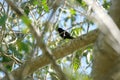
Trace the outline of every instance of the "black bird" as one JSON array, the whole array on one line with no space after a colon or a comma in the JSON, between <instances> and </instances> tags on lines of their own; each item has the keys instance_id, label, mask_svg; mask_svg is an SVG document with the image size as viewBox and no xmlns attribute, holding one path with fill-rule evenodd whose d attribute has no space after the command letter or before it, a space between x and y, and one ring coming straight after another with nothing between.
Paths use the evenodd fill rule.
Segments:
<instances>
[{"instance_id":1,"label":"black bird","mask_svg":"<svg viewBox=\"0 0 120 80\"><path fill-rule=\"evenodd\" d=\"M57 31L58 31L60 36L64 39L75 39L71 36L69 35L71 34L61 28L58 28Z\"/></svg>"}]
</instances>

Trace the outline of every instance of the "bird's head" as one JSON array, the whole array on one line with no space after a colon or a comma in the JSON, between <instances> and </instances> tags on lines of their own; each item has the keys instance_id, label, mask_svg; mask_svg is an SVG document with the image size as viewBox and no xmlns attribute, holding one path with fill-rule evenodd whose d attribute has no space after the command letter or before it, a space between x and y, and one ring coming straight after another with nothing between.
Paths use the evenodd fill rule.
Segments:
<instances>
[{"instance_id":1,"label":"bird's head","mask_svg":"<svg viewBox=\"0 0 120 80\"><path fill-rule=\"evenodd\" d=\"M62 28L58 28L57 31L61 32L64 31Z\"/></svg>"}]
</instances>

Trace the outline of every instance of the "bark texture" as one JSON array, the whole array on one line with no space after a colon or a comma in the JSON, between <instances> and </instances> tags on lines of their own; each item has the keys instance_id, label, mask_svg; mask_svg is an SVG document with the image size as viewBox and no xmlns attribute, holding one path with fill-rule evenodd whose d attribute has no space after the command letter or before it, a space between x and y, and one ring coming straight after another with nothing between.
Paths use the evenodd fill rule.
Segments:
<instances>
[{"instance_id":1,"label":"bark texture","mask_svg":"<svg viewBox=\"0 0 120 80\"><path fill-rule=\"evenodd\" d=\"M118 53L113 49L114 48L110 46L111 43L111 45L113 44L112 41L109 41L107 36L105 35L101 32L99 35L98 39L95 44L94 48L93 59L94 57L93 64L93 71L92 69L93 80L120 80L120 57L119 53ZM109 11L110 15L120 29L120 0L112 0L112 4Z\"/></svg>"}]
</instances>

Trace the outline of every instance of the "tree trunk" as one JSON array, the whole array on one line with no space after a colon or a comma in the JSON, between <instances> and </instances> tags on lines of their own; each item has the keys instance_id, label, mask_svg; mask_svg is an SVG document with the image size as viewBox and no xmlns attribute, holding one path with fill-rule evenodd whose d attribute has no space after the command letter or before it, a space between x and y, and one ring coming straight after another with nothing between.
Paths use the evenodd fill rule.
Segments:
<instances>
[{"instance_id":1,"label":"tree trunk","mask_svg":"<svg viewBox=\"0 0 120 80\"><path fill-rule=\"evenodd\" d=\"M120 54L116 52L116 51L109 45L114 43L111 43L107 42L109 41L106 35L105 35L101 32L99 35L98 39L95 44L94 48L93 59L94 59L93 61L92 72L93 80L120 80L120 57L119 57L120 55L117 54ZM112 0L112 4L109 11L110 15L120 29L120 0Z\"/></svg>"}]
</instances>

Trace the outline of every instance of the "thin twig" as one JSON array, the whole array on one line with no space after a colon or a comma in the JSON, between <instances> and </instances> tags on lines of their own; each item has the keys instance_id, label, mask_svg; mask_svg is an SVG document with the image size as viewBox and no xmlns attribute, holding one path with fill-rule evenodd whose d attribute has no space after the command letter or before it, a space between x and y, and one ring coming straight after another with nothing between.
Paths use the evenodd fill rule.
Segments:
<instances>
[{"instance_id":1,"label":"thin twig","mask_svg":"<svg viewBox=\"0 0 120 80\"><path fill-rule=\"evenodd\" d=\"M31 23L26 24L28 23L24 23L29 26L30 29L32 34L36 37L37 41L37 42L39 46L42 50L44 54L45 56L46 54L47 59L48 57L50 61L56 71L57 72L60 79L60 80L64 79L62 80L67 80L66 76L64 74L58 65L56 64L54 56L50 54L50 51L48 50L43 42L44 41L40 38L43 38L44 33L46 32L44 32L41 37L36 30L36 26L35 28ZM6 0L6 2L10 5L8 6L12 6L11 7L18 15L22 20L22 17L24 17L28 19L29 21L28 17L23 13L25 12L21 12L10 0ZM25 76L24 73L25 75L24 70L26 71L24 68L22 77ZM47 29L44 30L46 31L49 29L47 28L45 27L49 27L48 26L44 27ZM53 14L50 16L49 21L50 19L51 18ZM28 67L27 65L26 68Z\"/></svg>"}]
</instances>

